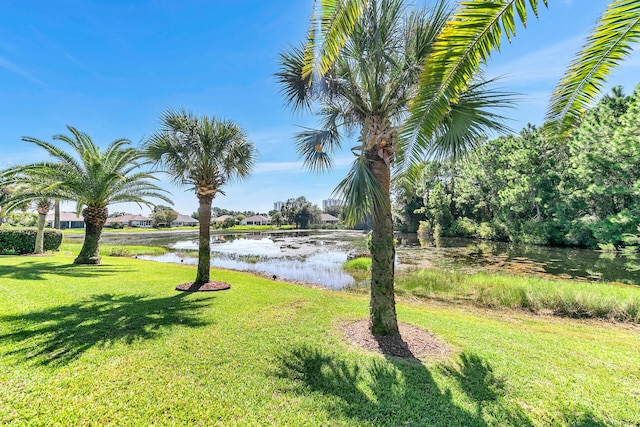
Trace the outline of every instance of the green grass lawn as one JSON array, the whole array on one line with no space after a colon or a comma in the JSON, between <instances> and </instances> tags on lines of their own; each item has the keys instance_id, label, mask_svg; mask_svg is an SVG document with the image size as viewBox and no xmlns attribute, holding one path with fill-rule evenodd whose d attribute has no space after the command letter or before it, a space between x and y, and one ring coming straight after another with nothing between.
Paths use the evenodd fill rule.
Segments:
<instances>
[{"instance_id":1,"label":"green grass lawn","mask_svg":"<svg viewBox=\"0 0 640 427\"><path fill-rule=\"evenodd\" d=\"M187 294L174 291L174 285L194 279L196 268L106 256L101 266L74 266L70 255L47 256L0 256L0 425L156 425L423 426L554 425L567 426L633 426L640 421L640 328L634 325L531 315L515 311L499 311L425 301L401 301L398 306L400 320L427 329L453 350L448 358L409 362L372 354L343 342L338 328L342 322L366 318L369 304L365 296L307 288L236 272L213 270L212 278L229 282L233 288L224 292Z\"/></svg>"}]
</instances>

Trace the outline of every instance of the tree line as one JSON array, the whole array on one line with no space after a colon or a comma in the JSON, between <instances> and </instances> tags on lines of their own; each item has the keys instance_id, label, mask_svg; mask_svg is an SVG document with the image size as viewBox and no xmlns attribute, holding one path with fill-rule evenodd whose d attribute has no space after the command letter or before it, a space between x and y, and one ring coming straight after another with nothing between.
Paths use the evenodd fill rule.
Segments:
<instances>
[{"instance_id":1,"label":"tree line","mask_svg":"<svg viewBox=\"0 0 640 427\"><path fill-rule=\"evenodd\" d=\"M544 129L529 125L517 135L505 136L486 142L459 160L429 161L417 166L395 188L397 225L402 231L416 232L422 222L422 232L432 237L447 236L471 237L536 244L618 248L632 244L640 226L640 108L640 86L630 95L625 95L620 87L615 88L584 116L570 138L562 143Z\"/></svg>"}]
</instances>

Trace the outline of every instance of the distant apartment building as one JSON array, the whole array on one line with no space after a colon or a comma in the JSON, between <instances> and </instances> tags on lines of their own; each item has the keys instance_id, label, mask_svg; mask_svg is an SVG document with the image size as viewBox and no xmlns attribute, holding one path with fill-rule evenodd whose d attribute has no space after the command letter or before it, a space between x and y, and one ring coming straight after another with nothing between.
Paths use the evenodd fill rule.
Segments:
<instances>
[{"instance_id":1,"label":"distant apartment building","mask_svg":"<svg viewBox=\"0 0 640 427\"><path fill-rule=\"evenodd\" d=\"M276 201L275 203L274 201L274 210L279 211L281 210L284 205L284 202L280 201Z\"/></svg>"},{"instance_id":2,"label":"distant apartment building","mask_svg":"<svg viewBox=\"0 0 640 427\"><path fill-rule=\"evenodd\" d=\"M329 207L336 206L341 206L342 204L341 200L337 199L335 199L329 198L331 199L327 199L323 200L322 204L323 206L323 211L325 211L326 212Z\"/></svg>"}]
</instances>

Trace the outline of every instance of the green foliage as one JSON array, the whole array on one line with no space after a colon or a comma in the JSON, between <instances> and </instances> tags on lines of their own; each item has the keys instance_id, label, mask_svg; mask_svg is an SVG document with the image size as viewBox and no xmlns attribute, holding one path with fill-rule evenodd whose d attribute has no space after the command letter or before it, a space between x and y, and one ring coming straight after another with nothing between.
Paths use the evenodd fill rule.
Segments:
<instances>
[{"instance_id":1,"label":"green foliage","mask_svg":"<svg viewBox=\"0 0 640 427\"><path fill-rule=\"evenodd\" d=\"M150 216L154 221L155 226L165 227L169 227L172 221L176 220L178 216L178 212L173 209L166 206L155 206Z\"/></svg>"},{"instance_id":2,"label":"green foliage","mask_svg":"<svg viewBox=\"0 0 640 427\"><path fill-rule=\"evenodd\" d=\"M634 234L640 222L640 144L636 143L640 130L640 87L630 96L625 96L619 88L615 89L585 116L571 138L563 145L546 133L529 125L518 135L499 138L485 143L457 164L447 161L430 161L420 168L420 175L413 179L412 194L405 187L402 197L395 199L403 205L395 209L401 212L410 210L412 197L423 197L425 208L414 210L414 221L428 221L433 225L440 224L444 236L460 236L546 245L570 245L596 248L598 244L610 244L620 248L626 245L624 236Z\"/></svg>"},{"instance_id":3,"label":"green foliage","mask_svg":"<svg viewBox=\"0 0 640 427\"><path fill-rule=\"evenodd\" d=\"M291 224L295 224L296 228L307 228L311 224L319 224L321 221L321 210L316 205L311 203L303 196L296 198L291 198L286 201L281 210L282 216L287 223Z\"/></svg>"},{"instance_id":4,"label":"green foliage","mask_svg":"<svg viewBox=\"0 0 640 427\"><path fill-rule=\"evenodd\" d=\"M399 295L410 294L417 297L460 302L465 301L483 307L521 309L534 312L542 312L549 311L559 316L583 318L600 318L624 322L640 323L640 287L632 286L542 279L533 277L524 277L493 273L477 273L473 274L433 269L408 271L400 273L395 280Z\"/></svg>"},{"instance_id":5,"label":"green foliage","mask_svg":"<svg viewBox=\"0 0 640 427\"><path fill-rule=\"evenodd\" d=\"M225 229L233 227L238 223L237 219L232 217L227 217L229 218L226 218L222 221L221 226L224 230Z\"/></svg>"},{"instance_id":6,"label":"green foliage","mask_svg":"<svg viewBox=\"0 0 640 427\"><path fill-rule=\"evenodd\" d=\"M12 252L18 254L25 254L34 253L36 239L37 229L33 228L0 228L0 253ZM59 230L45 229L44 232L43 251L54 251L59 249L62 241L62 234Z\"/></svg>"},{"instance_id":7,"label":"green foliage","mask_svg":"<svg viewBox=\"0 0 640 427\"><path fill-rule=\"evenodd\" d=\"M7 214L5 220L5 224L8 225L18 227L32 227L36 226L38 219L38 215L33 213L27 212L14 211Z\"/></svg>"},{"instance_id":8,"label":"green foliage","mask_svg":"<svg viewBox=\"0 0 640 427\"><path fill-rule=\"evenodd\" d=\"M343 265L346 271L350 272L353 271L370 271L372 262L370 257L360 257L346 261Z\"/></svg>"}]
</instances>

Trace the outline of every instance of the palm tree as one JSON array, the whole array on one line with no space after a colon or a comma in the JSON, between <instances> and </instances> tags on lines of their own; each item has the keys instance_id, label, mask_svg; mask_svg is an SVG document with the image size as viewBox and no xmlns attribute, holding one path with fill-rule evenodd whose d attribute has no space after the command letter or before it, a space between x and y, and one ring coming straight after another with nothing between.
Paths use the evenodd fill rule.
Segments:
<instances>
[{"instance_id":1,"label":"palm tree","mask_svg":"<svg viewBox=\"0 0 640 427\"><path fill-rule=\"evenodd\" d=\"M71 200L77 202L77 212L83 214L86 227L82 249L74 261L75 264L100 264L99 247L101 235L108 214L108 206L115 203L132 202L142 205L153 206L146 198L157 198L172 203L164 194L166 192L148 180L154 179L152 172L139 170L143 156L142 152L129 146L131 142L125 139L119 139L113 142L103 151L93 143L92 139L85 133L81 133L73 127L67 126L71 135L55 135L53 139L68 144L74 152L68 152L52 143L42 141L32 137L23 137L24 141L33 143L46 150L55 160L12 167L4 172L4 177L10 181L27 183L32 189L33 195L53 199Z\"/></svg>"},{"instance_id":2,"label":"palm tree","mask_svg":"<svg viewBox=\"0 0 640 427\"><path fill-rule=\"evenodd\" d=\"M332 165L330 154L341 146L341 132L358 133L359 145L350 149L356 157L348 174L336 190L344 196L346 219L353 224L370 215L373 219L371 253L372 257L370 315L370 328L374 334L390 335L398 333L394 295L394 266L395 252L390 197L391 167L394 162L404 158L409 147L399 142L400 127L406 115L424 64L431 55L434 42L449 17L445 0L429 11L423 10L407 15L404 0L373 0L368 2L335 61L323 76L319 85L309 85L304 71L305 47L295 47L281 54L281 70L277 75L287 102L295 109L310 109L318 102L322 126L319 130L309 129L297 135L297 148L307 167L315 171L323 171ZM435 124L433 143L439 150L431 154L458 155L475 142L480 134L489 129L504 130L497 115L490 111L490 107L510 102L507 95L487 92L487 82L474 82L464 92L448 102L448 113Z\"/></svg>"},{"instance_id":3,"label":"palm tree","mask_svg":"<svg viewBox=\"0 0 640 427\"><path fill-rule=\"evenodd\" d=\"M44 229L46 220L46 216L50 209L53 203L51 199L45 198L40 198L35 201L35 206L38 213L38 220L34 254L40 254L44 253Z\"/></svg>"},{"instance_id":4,"label":"palm tree","mask_svg":"<svg viewBox=\"0 0 640 427\"><path fill-rule=\"evenodd\" d=\"M440 34L429 60L429 67L424 67L420 81L420 89L416 95L412 106L411 117L405 128L404 138L413 139L416 151L408 154L410 159L417 160L420 156L419 149L429 143L435 130L432 124L447 113L448 100L471 82L481 63L486 62L492 52L499 49L504 36L510 41L514 38L517 19L526 26L529 10L537 17L540 4L547 6L548 0L468 0L460 6ZM632 45L640 39L640 0L613 0L603 12L598 22L553 92L547 114L547 120L557 133L564 135L575 126L582 114L602 91L607 78L615 67L632 52ZM353 33L358 18L366 9L372 0L316 0L316 8L312 17L304 54L305 61L303 69L307 84L311 84L315 77L324 75L335 61L349 36Z\"/></svg>"},{"instance_id":5,"label":"palm tree","mask_svg":"<svg viewBox=\"0 0 640 427\"><path fill-rule=\"evenodd\" d=\"M253 145L239 126L230 121L220 121L215 118L202 117L197 119L193 114L183 110L179 111L167 110L161 115L162 127L144 143L145 155L160 167L180 185L189 185L194 190L199 202L198 218L199 222L199 256L197 274L192 289L196 289L210 281L210 239L211 205L214 198L228 182L248 177L254 165L257 153Z\"/></svg>"},{"instance_id":6,"label":"palm tree","mask_svg":"<svg viewBox=\"0 0 640 427\"><path fill-rule=\"evenodd\" d=\"M12 210L19 208L25 209L32 203L38 214L37 230L34 251L35 255L44 253L44 232L46 217L52 205L52 200L47 197L45 193L34 187L22 183L10 189L5 187L6 190L1 193L7 197L3 201L3 214ZM24 183L25 177L20 175L20 178Z\"/></svg>"}]
</instances>

